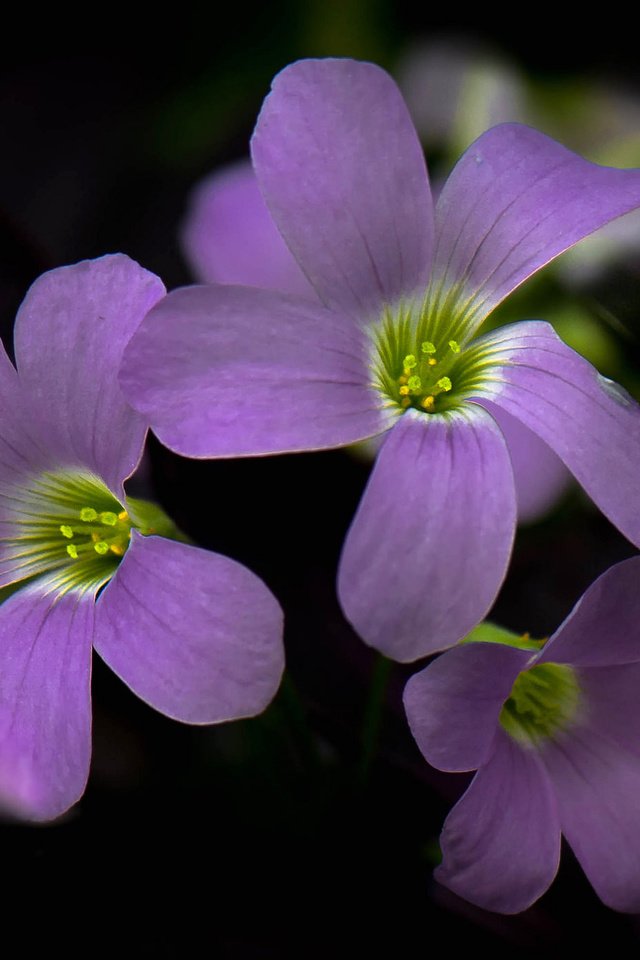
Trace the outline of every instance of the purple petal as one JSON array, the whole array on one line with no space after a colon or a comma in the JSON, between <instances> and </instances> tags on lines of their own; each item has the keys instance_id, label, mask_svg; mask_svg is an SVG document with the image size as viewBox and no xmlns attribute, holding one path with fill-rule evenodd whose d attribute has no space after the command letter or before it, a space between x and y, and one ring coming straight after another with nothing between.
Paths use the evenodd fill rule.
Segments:
<instances>
[{"instance_id":1,"label":"purple petal","mask_svg":"<svg viewBox=\"0 0 640 960\"><path fill-rule=\"evenodd\" d=\"M4 347L0 342L0 408L2 412L0 423L0 489L18 482L38 468L43 469L50 464L52 455L47 446L45 438L41 437L28 410L28 398L23 393L16 370L7 355ZM5 505L1 500L0 512Z\"/></svg>"},{"instance_id":2,"label":"purple petal","mask_svg":"<svg viewBox=\"0 0 640 960\"><path fill-rule=\"evenodd\" d=\"M540 661L563 662L582 667L597 667L618 664L628 664L640 661L640 557L636 556L611 567L590 586L568 617L545 646L540 657Z\"/></svg>"},{"instance_id":3,"label":"purple petal","mask_svg":"<svg viewBox=\"0 0 640 960\"><path fill-rule=\"evenodd\" d=\"M477 328L494 307L530 275L565 250L606 223L640 205L640 170L621 170L595 165L529 127L509 123L492 128L477 139L460 159L438 199L436 211L436 250L434 260L434 280L445 296L452 295L461 307L461 317L468 333Z\"/></svg>"},{"instance_id":4,"label":"purple petal","mask_svg":"<svg viewBox=\"0 0 640 960\"><path fill-rule=\"evenodd\" d=\"M562 831L594 888L603 901L614 909L635 913L640 912L640 751L638 744L640 729L640 701L638 697L640 665L583 670L581 676L587 720L546 746L542 759L552 781L557 800Z\"/></svg>"},{"instance_id":5,"label":"purple petal","mask_svg":"<svg viewBox=\"0 0 640 960\"><path fill-rule=\"evenodd\" d=\"M442 655L426 668L409 679L404 694L404 702L411 730L421 751L429 763L438 769L454 772L476 769L486 762L492 748L501 709L511 690L518 674L531 658L531 652L494 643L475 642L462 645Z\"/></svg>"},{"instance_id":6,"label":"purple petal","mask_svg":"<svg viewBox=\"0 0 640 960\"><path fill-rule=\"evenodd\" d=\"M19 377L25 391L31 399L33 414L62 466L80 466L90 469L104 480L116 495L122 496L121 482L134 471L141 454L146 428L146 422L125 403L117 379L123 348L147 312L165 293L161 281L124 255L114 255L53 270L40 277L29 290L17 316L15 331L15 346Z\"/></svg>"},{"instance_id":7,"label":"purple petal","mask_svg":"<svg viewBox=\"0 0 640 960\"><path fill-rule=\"evenodd\" d=\"M382 410L383 399L369 386L365 335L355 323L310 301L246 287L209 286L184 288L171 293L149 314L125 352L121 378L126 397L147 417L161 441L181 454L194 457L247 455L331 447L362 439L382 431L390 424L389 415Z\"/></svg>"},{"instance_id":8,"label":"purple petal","mask_svg":"<svg viewBox=\"0 0 640 960\"><path fill-rule=\"evenodd\" d=\"M467 633L487 614L505 574L510 554L515 523L515 498L508 450L498 427L488 414L475 404L443 415L427 415L408 410L394 428L382 448L344 546L339 575L339 593L346 616L366 642L395 660L410 661L452 645Z\"/></svg>"},{"instance_id":9,"label":"purple petal","mask_svg":"<svg viewBox=\"0 0 640 960\"><path fill-rule=\"evenodd\" d=\"M560 458L555 454L551 448L521 422L493 403L483 400L482 404L491 414L498 424L507 442L513 470L519 523L531 523L545 515L566 491L571 481L571 475Z\"/></svg>"},{"instance_id":10,"label":"purple petal","mask_svg":"<svg viewBox=\"0 0 640 960\"><path fill-rule=\"evenodd\" d=\"M638 495L638 478L640 474L640 407L622 388L601 376L588 362L564 343L549 324L539 321L527 321L500 328L479 340L477 349L489 353L495 350L496 364L487 380L487 397L539 435L561 458L593 500L617 528L636 545L640 547L640 513Z\"/></svg>"},{"instance_id":11,"label":"purple petal","mask_svg":"<svg viewBox=\"0 0 640 960\"><path fill-rule=\"evenodd\" d=\"M244 162L217 172L199 185L193 193L181 237L185 257L197 279L202 282L239 284L279 290L312 298L316 295L283 240L265 204L250 163Z\"/></svg>"},{"instance_id":12,"label":"purple petal","mask_svg":"<svg viewBox=\"0 0 640 960\"><path fill-rule=\"evenodd\" d=\"M405 104L392 78L375 65L348 60L304 60L287 67L275 79L259 117L252 141L252 154L258 182L277 225L298 262L324 302L337 309L379 317L382 302L392 303L427 286L431 256L433 228L433 213L423 153Z\"/></svg>"},{"instance_id":13,"label":"purple petal","mask_svg":"<svg viewBox=\"0 0 640 960\"><path fill-rule=\"evenodd\" d=\"M46 579L17 591L0 606L0 643L3 658L0 679L0 803L6 809L27 819L46 820L59 816L80 798L85 788L90 763L91 735L90 682L94 603L93 595L68 593L61 596L49 591Z\"/></svg>"},{"instance_id":14,"label":"purple petal","mask_svg":"<svg viewBox=\"0 0 640 960\"><path fill-rule=\"evenodd\" d=\"M523 749L498 730L493 757L478 771L468 790L447 817L441 838L443 862L435 872L435 878L460 896L484 909L510 914L524 910L544 893L557 874L560 852L560 826L552 788L536 752Z\"/></svg>"},{"instance_id":15,"label":"purple petal","mask_svg":"<svg viewBox=\"0 0 640 960\"><path fill-rule=\"evenodd\" d=\"M159 537L142 537L136 533L116 575L97 600L95 649L107 663L139 697L164 714L189 723L210 723L256 715L266 707L278 689L284 663L282 640L282 615L279 605L264 583L247 569L226 557Z\"/></svg>"}]
</instances>

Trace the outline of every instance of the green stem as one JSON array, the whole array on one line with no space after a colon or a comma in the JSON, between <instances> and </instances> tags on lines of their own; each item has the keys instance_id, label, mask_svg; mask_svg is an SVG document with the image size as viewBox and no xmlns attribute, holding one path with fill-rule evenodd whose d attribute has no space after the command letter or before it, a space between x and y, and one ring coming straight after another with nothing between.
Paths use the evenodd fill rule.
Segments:
<instances>
[{"instance_id":1,"label":"green stem","mask_svg":"<svg viewBox=\"0 0 640 960\"><path fill-rule=\"evenodd\" d=\"M361 743L362 749L358 771L358 778L363 786L367 781L377 748L387 685L391 670L392 662L381 654L377 654L373 665L371 681L364 711L361 732Z\"/></svg>"}]
</instances>

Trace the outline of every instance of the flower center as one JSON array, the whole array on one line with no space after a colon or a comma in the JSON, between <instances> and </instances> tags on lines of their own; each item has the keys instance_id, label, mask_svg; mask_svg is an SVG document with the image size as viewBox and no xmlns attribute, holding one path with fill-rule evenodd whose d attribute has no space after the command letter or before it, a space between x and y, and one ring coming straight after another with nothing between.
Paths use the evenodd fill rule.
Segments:
<instances>
[{"instance_id":1,"label":"flower center","mask_svg":"<svg viewBox=\"0 0 640 960\"><path fill-rule=\"evenodd\" d=\"M395 406L400 413L410 407L423 413L432 414L456 407L464 396L469 396L478 381L477 373L482 369L484 358L473 348L463 348L457 340L446 337L446 331L432 341L427 335L430 328L425 318L417 318L411 309L401 308L385 312L380 324L373 328L370 365L373 385L385 398L389 406Z\"/></svg>"},{"instance_id":2,"label":"flower center","mask_svg":"<svg viewBox=\"0 0 640 960\"><path fill-rule=\"evenodd\" d=\"M518 675L508 698L503 705L499 719L501 726L514 739L528 746L535 745L554 736L557 732L570 726L577 714L580 702L580 689L574 668L565 664L545 663L536 665Z\"/></svg>"},{"instance_id":3,"label":"flower center","mask_svg":"<svg viewBox=\"0 0 640 960\"><path fill-rule=\"evenodd\" d=\"M44 472L7 493L2 527L4 535L1 539L2 569L6 582L14 582L56 570L56 582L65 589L98 587L110 579L128 548L133 528L145 535L156 533L171 536L176 530L160 509L146 502L126 498L126 506L119 502L99 478L86 471Z\"/></svg>"}]
</instances>

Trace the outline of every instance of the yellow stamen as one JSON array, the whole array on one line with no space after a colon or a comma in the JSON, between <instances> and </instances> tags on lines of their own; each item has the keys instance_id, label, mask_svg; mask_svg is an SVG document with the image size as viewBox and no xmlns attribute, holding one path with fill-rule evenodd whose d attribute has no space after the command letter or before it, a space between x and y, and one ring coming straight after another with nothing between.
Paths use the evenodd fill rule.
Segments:
<instances>
[{"instance_id":1,"label":"yellow stamen","mask_svg":"<svg viewBox=\"0 0 640 960\"><path fill-rule=\"evenodd\" d=\"M410 390L409 391L409 387L410 386L404 385L400 387L399 392L401 396L405 397L409 394Z\"/></svg>"},{"instance_id":2,"label":"yellow stamen","mask_svg":"<svg viewBox=\"0 0 640 960\"><path fill-rule=\"evenodd\" d=\"M111 543L109 547L112 553L113 553L117 556L123 556L125 551L121 545L115 543Z\"/></svg>"},{"instance_id":3,"label":"yellow stamen","mask_svg":"<svg viewBox=\"0 0 640 960\"><path fill-rule=\"evenodd\" d=\"M92 522L96 520L98 516L96 510L90 507L85 507L80 510L80 519L85 522Z\"/></svg>"},{"instance_id":4,"label":"yellow stamen","mask_svg":"<svg viewBox=\"0 0 640 960\"><path fill-rule=\"evenodd\" d=\"M128 514L126 510L122 510L118 515L118 520L123 521L128 519Z\"/></svg>"},{"instance_id":5,"label":"yellow stamen","mask_svg":"<svg viewBox=\"0 0 640 960\"><path fill-rule=\"evenodd\" d=\"M430 395L423 398L421 402L421 406L426 410L432 410L434 406L435 398Z\"/></svg>"},{"instance_id":6,"label":"yellow stamen","mask_svg":"<svg viewBox=\"0 0 640 960\"><path fill-rule=\"evenodd\" d=\"M105 555L109 550L109 544L104 541L99 541L94 544L94 550L100 555Z\"/></svg>"},{"instance_id":7,"label":"yellow stamen","mask_svg":"<svg viewBox=\"0 0 640 960\"><path fill-rule=\"evenodd\" d=\"M63 524L59 527L60 531L65 538L69 539L73 538L73 528L68 525Z\"/></svg>"},{"instance_id":8,"label":"yellow stamen","mask_svg":"<svg viewBox=\"0 0 640 960\"><path fill-rule=\"evenodd\" d=\"M434 357L430 357L427 362L428 362L428 365L433 366L437 365L437 361Z\"/></svg>"},{"instance_id":9,"label":"yellow stamen","mask_svg":"<svg viewBox=\"0 0 640 960\"><path fill-rule=\"evenodd\" d=\"M68 554L73 560L78 559L78 552L76 546L73 544L69 544L66 548Z\"/></svg>"},{"instance_id":10,"label":"yellow stamen","mask_svg":"<svg viewBox=\"0 0 640 960\"><path fill-rule=\"evenodd\" d=\"M445 376L437 380L436 386L442 390L446 392L450 391L452 388L452 383L449 377Z\"/></svg>"},{"instance_id":11,"label":"yellow stamen","mask_svg":"<svg viewBox=\"0 0 640 960\"><path fill-rule=\"evenodd\" d=\"M104 511L100 513L100 520L104 525L111 526L115 526L118 520L117 514L111 511Z\"/></svg>"}]
</instances>

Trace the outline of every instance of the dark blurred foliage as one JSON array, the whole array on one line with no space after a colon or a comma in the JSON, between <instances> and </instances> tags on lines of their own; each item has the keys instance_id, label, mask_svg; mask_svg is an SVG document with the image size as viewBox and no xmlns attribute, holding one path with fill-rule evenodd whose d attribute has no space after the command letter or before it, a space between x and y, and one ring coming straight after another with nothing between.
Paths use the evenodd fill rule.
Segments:
<instances>
[{"instance_id":1,"label":"dark blurred foliage","mask_svg":"<svg viewBox=\"0 0 640 960\"><path fill-rule=\"evenodd\" d=\"M94 760L86 796L64 819L48 827L1 824L5 944L8 955L42 949L88 954L239 958L361 957L376 952L403 958L473 948L548 954L607 946L623 949L637 942L639 922L604 909L566 849L557 883L527 914L506 919L471 908L431 881L441 820L468 780L428 769L408 733L401 705L402 685L413 668L384 664L348 629L337 604L333 582L339 550L369 469L343 452L209 463L181 460L150 439L147 475L140 481L197 543L240 559L266 580L285 608L288 676L274 704L262 718L216 728L190 728L165 719L138 701L96 658L94 678ZM496 43L534 73L563 77L573 71L608 70L626 81L637 80L636 39L617 22L574 20L562 29L545 9L511 11L507 20L479 6L473 11L417 12L413 4L380 1L240 3L223 10L214 5L183 5L149 15L131 5L85 7L82 13L12 8L12 27L2 32L0 87L0 318L8 347L13 316L29 283L44 269L113 251L125 251L174 287L191 279L179 254L176 232L191 184L219 164L244 155L257 111L274 72L300 56L338 54L374 59L392 69L407 42L439 30L460 30ZM575 492L547 520L518 534L512 569L493 616L508 627L541 636L553 631L595 575L634 551L584 498ZM611 275L593 294L637 327L638 279Z\"/></svg>"}]
</instances>

